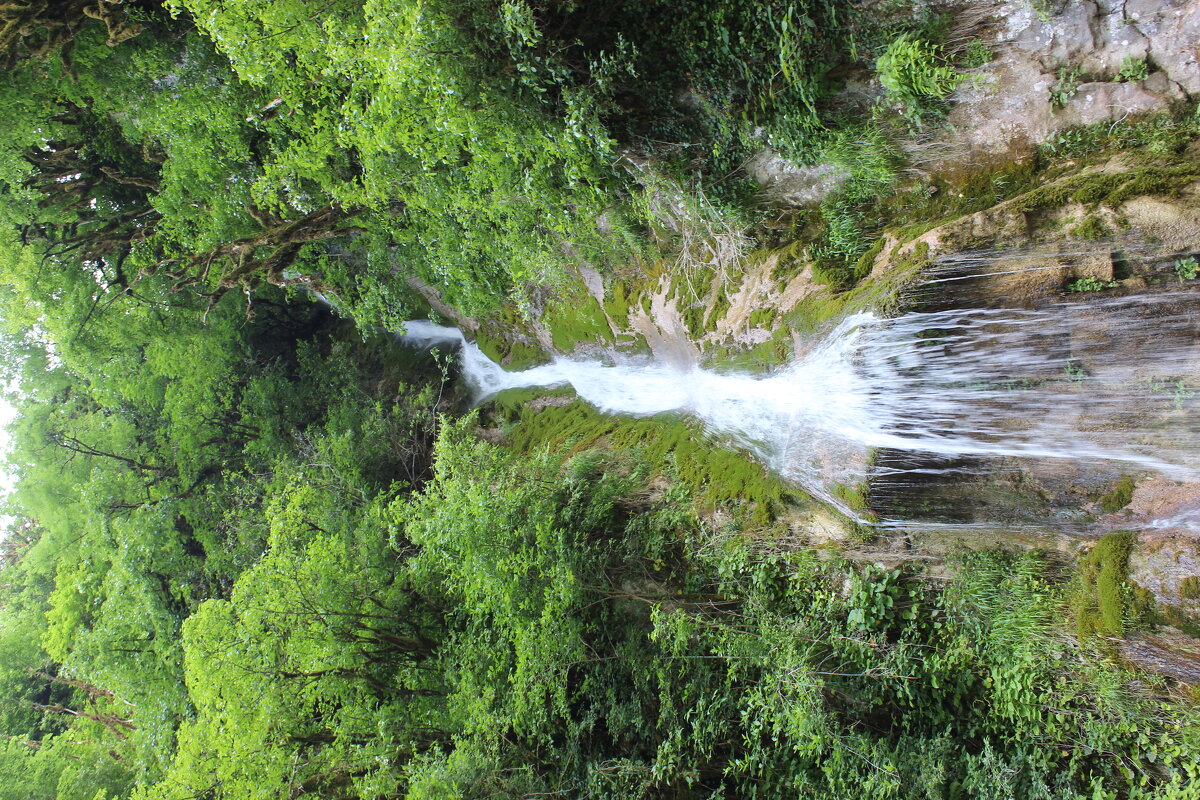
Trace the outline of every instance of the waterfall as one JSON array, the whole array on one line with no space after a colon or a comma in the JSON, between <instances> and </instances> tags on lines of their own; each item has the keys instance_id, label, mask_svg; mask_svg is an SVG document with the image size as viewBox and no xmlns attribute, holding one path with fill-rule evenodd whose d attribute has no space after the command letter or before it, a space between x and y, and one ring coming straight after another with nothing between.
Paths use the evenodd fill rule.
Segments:
<instances>
[{"instance_id":1,"label":"waterfall","mask_svg":"<svg viewBox=\"0 0 1200 800\"><path fill-rule=\"evenodd\" d=\"M978 458L1062 459L1081 464L1112 463L1181 479L1195 476L1200 454L1193 395L1200 382L1200 307L1195 294L1176 293L1057 303L1038 309L974 309L905 314L891 319L864 312L845 319L809 354L768 374L729 374L697 367L687 371L629 359L614 363L566 358L520 372L505 372L456 329L425 322L409 322L403 339L413 345L452 344L460 348L461 373L480 401L507 388L568 385L599 410L616 414L646 415L674 411L690 414L713 433L739 443L775 471L850 514L836 496L834 486L866 480L869 474L937 472L939 459ZM879 448L922 455L915 465L870 467L871 455Z\"/></svg>"}]
</instances>

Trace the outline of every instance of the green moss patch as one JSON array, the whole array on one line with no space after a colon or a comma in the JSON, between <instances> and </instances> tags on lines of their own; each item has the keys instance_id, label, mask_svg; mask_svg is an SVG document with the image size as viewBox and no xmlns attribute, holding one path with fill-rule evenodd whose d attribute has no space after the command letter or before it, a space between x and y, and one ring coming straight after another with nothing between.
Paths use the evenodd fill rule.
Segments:
<instances>
[{"instance_id":1,"label":"green moss patch","mask_svg":"<svg viewBox=\"0 0 1200 800\"><path fill-rule=\"evenodd\" d=\"M564 406L547 408L536 412L522 406L516 410L519 420L511 435L512 447L524 453L546 446L566 456L593 448L604 448L614 453L629 454L631 461L641 461L654 473L676 476L685 484L702 510L738 506L752 524L767 525L787 501L801 500L797 492L751 457L724 444L713 442L692 422L676 415L665 415L638 419L611 417L600 413L584 402L578 401Z\"/></svg>"},{"instance_id":2,"label":"green moss patch","mask_svg":"<svg viewBox=\"0 0 1200 800\"><path fill-rule=\"evenodd\" d=\"M1088 216L1078 225L1070 230L1072 235L1083 239L1093 241L1103 239L1112 235L1112 231L1098 216L1093 214Z\"/></svg>"},{"instance_id":3,"label":"green moss patch","mask_svg":"<svg viewBox=\"0 0 1200 800\"><path fill-rule=\"evenodd\" d=\"M1117 532L1103 536L1079 562L1075 608L1076 628L1081 640L1094 636L1117 637L1124 635L1133 589L1127 579L1129 555L1136 538L1133 532Z\"/></svg>"},{"instance_id":4,"label":"green moss patch","mask_svg":"<svg viewBox=\"0 0 1200 800\"><path fill-rule=\"evenodd\" d=\"M1027 192L1013 201L1015 209L1026 212L1061 207L1075 201L1090 206L1102 205L1113 207L1127 200L1144 195L1173 195L1196 180L1200 173L1194 164L1171 166L1148 166L1118 173L1092 173L1065 178Z\"/></svg>"},{"instance_id":5,"label":"green moss patch","mask_svg":"<svg viewBox=\"0 0 1200 800\"><path fill-rule=\"evenodd\" d=\"M554 347L564 353L572 353L580 343L602 341L608 343L613 343L613 335L603 309L593 296L587 295L562 298L556 301L543 317L543 322L549 329Z\"/></svg>"},{"instance_id":6,"label":"green moss patch","mask_svg":"<svg viewBox=\"0 0 1200 800\"><path fill-rule=\"evenodd\" d=\"M1098 502L1101 508L1107 513L1114 513L1128 505L1131 501L1135 486L1133 479L1129 477L1125 477L1118 481L1113 490L1099 498Z\"/></svg>"},{"instance_id":7,"label":"green moss patch","mask_svg":"<svg viewBox=\"0 0 1200 800\"><path fill-rule=\"evenodd\" d=\"M778 313L776 308L760 308L751 312L749 319L751 326L756 327L770 329L773 325L777 317Z\"/></svg>"}]
</instances>

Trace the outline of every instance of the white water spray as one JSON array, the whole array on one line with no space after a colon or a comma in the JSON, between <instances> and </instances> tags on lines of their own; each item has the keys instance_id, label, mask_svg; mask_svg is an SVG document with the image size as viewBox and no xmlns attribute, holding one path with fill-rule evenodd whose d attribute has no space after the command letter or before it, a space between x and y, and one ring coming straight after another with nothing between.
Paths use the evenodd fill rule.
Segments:
<instances>
[{"instance_id":1,"label":"white water spray","mask_svg":"<svg viewBox=\"0 0 1200 800\"><path fill-rule=\"evenodd\" d=\"M1200 463L1200 440L1191 407L1198 367L1196 333L1200 303L1162 294L1091 303L1058 304L1041 310L987 309L908 314L890 320L863 313L844 320L812 353L769 375L728 374L697 368L683 371L658 364L622 361L612 365L562 357L550 364L519 372L506 372L454 329L425 322L409 322L404 340L423 347L442 342L460 345L462 374L480 401L507 388L570 384L579 396L604 412L639 415L676 411L692 415L713 433L736 441L774 470L854 516L835 496L834 485L865 480L870 451L883 448L949 457L1006 457L1121 462L1174 477L1192 477Z\"/></svg>"}]
</instances>

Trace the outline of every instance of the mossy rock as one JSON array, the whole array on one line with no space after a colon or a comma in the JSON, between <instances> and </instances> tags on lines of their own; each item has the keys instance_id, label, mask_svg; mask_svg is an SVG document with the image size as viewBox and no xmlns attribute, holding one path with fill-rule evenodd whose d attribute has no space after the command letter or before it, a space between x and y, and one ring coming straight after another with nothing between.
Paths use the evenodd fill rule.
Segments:
<instances>
[{"instance_id":1,"label":"mossy rock","mask_svg":"<svg viewBox=\"0 0 1200 800\"><path fill-rule=\"evenodd\" d=\"M1133 532L1124 531L1109 534L1100 539L1079 561L1077 579L1078 586L1075 596L1075 613L1077 633L1082 641L1094 636L1117 637L1124 635L1127 620L1132 614L1131 604L1134 599L1133 587L1128 580L1129 556L1137 537Z\"/></svg>"},{"instance_id":2,"label":"mossy rock","mask_svg":"<svg viewBox=\"0 0 1200 800\"><path fill-rule=\"evenodd\" d=\"M572 353L580 343L597 342L613 343L613 335L603 308L593 296L560 298L543 317L543 322L549 329L554 347L561 352Z\"/></svg>"},{"instance_id":3,"label":"mossy rock","mask_svg":"<svg viewBox=\"0 0 1200 800\"><path fill-rule=\"evenodd\" d=\"M1124 477L1118 481L1113 490L1099 498L1098 503L1106 513L1115 513L1128 505L1131 501L1135 487L1135 483L1131 477Z\"/></svg>"},{"instance_id":4,"label":"mossy rock","mask_svg":"<svg viewBox=\"0 0 1200 800\"><path fill-rule=\"evenodd\" d=\"M856 282L865 279L871 272L877 257L885 245L885 237L879 236L868 250L860 256L855 265L853 272L853 277Z\"/></svg>"},{"instance_id":5,"label":"mossy rock","mask_svg":"<svg viewBox=\"0 0 1200 800\"><path fill-rule=\"evenodd\" d=\"M1112 235L1112 230L1101 220L1099 216L1093 214L1088 216L1078 225L1071 229L1071 235L1087 240L1092 241L1104 239Z\"/></svg>"}]
</instances>

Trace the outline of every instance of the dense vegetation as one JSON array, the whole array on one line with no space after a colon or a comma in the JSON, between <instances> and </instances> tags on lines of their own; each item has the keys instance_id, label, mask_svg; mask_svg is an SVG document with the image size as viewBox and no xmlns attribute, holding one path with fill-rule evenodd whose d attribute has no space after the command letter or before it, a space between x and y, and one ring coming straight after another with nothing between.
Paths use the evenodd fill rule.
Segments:
<instances>
[{"instance_id":1,"label":"dense vegetation","mask_svg":"<svg viewBox=\"0 0 1200 800\"><path fill-rule=\"evenodd\" d=\"M789 547L776 514L793 491L740 454L715 447L680 420L611 421L576 403L533 414L517 405L487 412L507 427L507 446L485 443L441 361L397 351L380 329L429 312L427 287L464 314L528 307L563 288L576 261L611 271L688 245L667 208L740 230L763 221L735 167L754 145L843 165L848 181L807 219L824 281L845 288L865 277L859 261L891 210L876 203L902 165L889 133L935 120L967 63L935 42L939 16L901 3L867 10L831 0L628 2L413 0L144 0L1 4L0 260L4 376L19 413L10 460L18 474L0 556L0 799L457 797L1180 798L1196 796L1200 721L1180 690L1119 665L1098 634L1118 634L1125 620L1120 542L1112 539L1073 583L1060 562L1045 554L963 556L949 582ZM890 101L864 124L830 101L842 69L877 69ZM554 329L555 342L608 334L597 304ZM1062 620L1084 595L1075 634ZM626 297L604 310L629 315Z\"/></svg>"}]
</instances>

